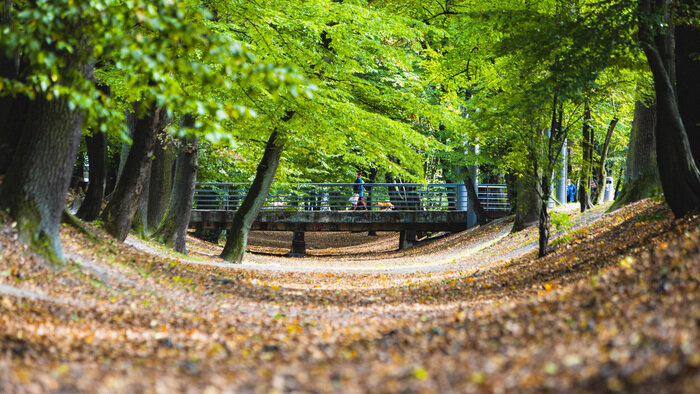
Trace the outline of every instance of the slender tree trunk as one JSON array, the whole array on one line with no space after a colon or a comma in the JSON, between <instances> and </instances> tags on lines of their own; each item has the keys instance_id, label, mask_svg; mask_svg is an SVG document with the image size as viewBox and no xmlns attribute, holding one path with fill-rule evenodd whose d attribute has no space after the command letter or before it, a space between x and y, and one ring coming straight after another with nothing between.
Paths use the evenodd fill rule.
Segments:
<instances>
[{"instance_id":1,"label":"slender tree trunk","mask_svg":"<svg viewBox=\"0 0 700 394\"><path fill-rule=\"evenodd\" d=\"M547 207L548 201L547 199L543 199L541 203L538 226L539 234L538 240L539 246L538 253L538 257L545 257L548 253L548 244L550 236L550 220Z\"/></svg>"},{"instance_id":2,"label":"slender tree trunk","mask_svg":"<svg viewBox=\"0 0 700 394\"><path fill-rule=\"evenodd\" d=\"M0 187L0 209L6 209L16 223L20 239L51 258L62 260L63 256L59 233L60 222L80 139L83 121L83 115L81 111L70 109L67 95L48 101L43 97L38 97L30 104L19 142L5 178ZM79 70L85 78L92 78L94 62L77 63L69 58L66 67ZM80 50L76 50L76 60L82 54Z\"/></svg>"},{"instance_id":3,"label":"slender tree trunk","mask_svg":"<svg viewBox=\"0 0 700 394\"><path fill-rule=\"evenodd\" d=\"M680 217L700 207L700 172L696 165L690 145L684 122L679 111L678 101L674 90L673 75L675 62L673 58L672 40L668 40L669 35L663 36L650 32L648 26L642 23L640 27L644 50L653 75L657 102L657 122L655 130L657 157L661 182L667 202L676 217ZM651 12L651 2L647 0L641 0L640 5ZM690 130L694 130L698 126L690 125ZM678 81L679 86L686 81ZM649 37L655 38L649 41ZM700 93L695 92L696 97Z\"/></svg>"},{"instance_id":4,"label":"slender tree trunk","mask_svg":"<svg viewBox=\"0 0 700 394\"><path fill-rule=\"evenodd\" d=\"M605 164L609 150L610 143L613 132L619 120L616 116L611 121L607 130L605 140L600 157L600 160L595 169L595 175L596 181L599 186L596 191L595 195L593 199L596 203L602 203L602 197L604 193L600 192L604 189L604 183L607 173L605 168Z\"/></svg>"},{"instance_id":5,"label":"slender tree trunk","mask_svg":"<svg viewBox=\"0 0 700 394\"><path fill-rule=\"evenodd\" d=\"M367 203L368 209L372 210L376 206L377 202L374 197L376 192L372 186L369 186L367 196ZM377 169L373 166L369 171L368 178L369 184L373 184L377 182L376 181ZM368 230L368 236L376 236L377 234L375 230Z\"/></svg>"},{"instance_id":6,"label":"slender tree trunk","mask_svg":"<svg viewBox=\"0 0 700 394\"><path fill-rule=\"evenodd\" d=\"M82 185L84 180L85 158L84 153L79 152L76 155L76 159L73 166L71 180L70 184L69 189L76 190Z\"/></svg>"},{"instance_id":7,"label":"slender tree trunk","mask_svg":"<svg viewBox=\"0 0 700 394\"><path fill-rule=\"evenodd\" d=\"M175 166L175 173L169 207L156 234L157 240L171 247L176 251L183 254L187 253L186 246L186 237L193 204L197 170L198 166L198 140L196 136L181 139ZM183 127L193 127L193 118L187 117L183 121Z\"/></svg>"},{"instance_id":8,"label":"slender tree trunk","mask_svg":"<svg viewBox=\"0 0 700 394\"><path fill-rule=\"evenodd\" d=\"M227 241L221 255L226 261L241 263L246 249L248 233L268 194L277 169L283 148L283 143L278 131L274 130L267 141L263 157L257 168L256 176L247 195L239 208L234 215L232 224L227 234ZM294 113L288 113L284 121L290 120Z\"/></svg>"},{"instance_id":9,"label":"slender tree trunk","mask_svg":"<svg viewBox=\"0 0 700 394\"><path fill-rule=\"evenodd\" d=\"M464 181L467 192L468 201L476 215L478 225L483 225L488 223L489 219L480 201L475 187L474 186L474 182L470 175L468 175L468 171L465 171L466 175Z\"/></svg>"},{"instance_id":10,"label":"slender tree trunk","mask_svg":"<svg viewBox=\"0 0 700 394\"><path fill-rule=\"evenodd\" d=\"M661 188L656 157L656 146L654 133L656 120L656 108L651 98L646 103L641 101L636 102L628 149L628 154L626 162L626 168L622 192L610 208L612 210L617 209L624 205L649 197Z\"/></svg>"},{"instance_id":11,"label":"slender tree trunk","mask_svg":"<svg viewBox=\"0 0 700 394\"><path fill-rule=\"evenodd\" d=\"M565 141L567 132L563 128L563 104L559 103L557 93L553 97L551 125L546 140L546 158L542 176L537 167L535 173L538 178L538 182L540 194L540 200L539 225L538 227L539 235L538 239L539 245L538 257L545 257L548 253L548 244L550 236L550 219L548 211L548 204L552 191L552 181L555 169Z\"/></svg>"},{"instance_id":12,"label":"slender tree trunk","mask_svg":"<svg viewBox=\"0 0 700 394\"><path fill-rule=\"evenodd\" d=\"M89 170L89 181L86 196L81 205L76 215L79 218L86 221L92 221L98 218L101 210L105 192L106 174L107 169L106 164L107 143L105 133L94 132L94 134L86 137L86 143L88 156Z\"/></svg>"},{"instance_id":13,"label":"slender tree trunk","mask_svg":"<svg viewBox=\"0 0 700 394\"><path fill-rule=\"evenodd\" d=\"M138 206L140 196L150 170L160 110L154 107L148 110L148 114L137 121L132 145L121 176L118 181L111 199L105 208L101 216L105 230L121 242L126 238L131 227L135 212Z\"/></svg>"},{"instance_id":14,"label":"slender tree trunk","mask_svg":"<svg viewBox=\"0 0 700 394\"><path fill-rule=\"evenodd\" d=\"M161 135L162 138L157 139L155 151L155 157L152 163L150 182L148 205L148 227L152 229L157 229L163 218L168 206L172 188L173 180L173 174L172 169L173 165L173 148L172 144L168 143L165 135Z\"/></svg>"},{"instance_id":15,"label":"slender tree trunk","mask_svg":"<svg viewBox=\"0 0 700 394\"><path fill-rule=\"evenodd\" d=\"M584 113L584 121L582 131L582 155L581 178L578 190L578 194L581 212L584 212L588 209L592 208L592 206L588 189L590 181L592 158L592 151L593 147L591 143L592 135L592 129L590 125L592 121L591 110L587 101L586 103Z\"/></svg>"}]
</instances>

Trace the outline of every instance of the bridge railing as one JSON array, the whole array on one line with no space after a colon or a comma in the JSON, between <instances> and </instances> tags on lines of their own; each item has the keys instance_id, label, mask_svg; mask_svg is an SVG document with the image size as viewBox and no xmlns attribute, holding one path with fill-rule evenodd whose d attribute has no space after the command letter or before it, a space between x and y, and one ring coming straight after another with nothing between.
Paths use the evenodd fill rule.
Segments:
<instances>
[{"instance_id":1,"label":"bridge railing","mask_svg":"<svg viewBox=\"0 0 700 394\"><path fill-rule=\"evenodd\" d=\"M374 210L390 209L395 210L416 210L431 211L454 210L464 206L467 197L463 184L430 184L406 183L364 183L364 198L367 209ZM353 195L354 183L300 183L298 184L274 184L263 206L263 210L300 210L339 211L353 209L350 199ZM241 183L198 183L195 190L194 208L202 210L237 210L247 193L249 185ZM508 206L505 185L479 185L479 199L487 202L486 210L500 210L504 206Z\"/></svg>"},{"instance_id":2,"label":"bridge railing","mask_svg":"<svg viewBox=\"0 0 700 394\"><path fill-rule=\"evenodd\" d=\"M510 208L510 204L506 185L502 184L482 184L478 186L477 195L482 205L486 211L508 211Z\"/></svg>"}]
</instances>

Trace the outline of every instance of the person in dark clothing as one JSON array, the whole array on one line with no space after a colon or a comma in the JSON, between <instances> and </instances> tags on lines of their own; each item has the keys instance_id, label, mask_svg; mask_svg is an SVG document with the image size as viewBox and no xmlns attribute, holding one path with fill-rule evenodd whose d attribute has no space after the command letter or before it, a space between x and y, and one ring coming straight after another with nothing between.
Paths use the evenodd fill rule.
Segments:
<instances>
[{"instance_id":1,"label":"person in dark clothing","mask_svg":"<svg viewBox=\"0 0 700 394\"><path fill-rule=\"evenodd\" d=\"M356 175L356 179L354 183L353 192L357 194L358 198L353 204L353 210L356 210L359 203L361 202L365 210L367 210L367 207L363 198L364 187L364 183L361 177L361 173L357 171Z\"/></svg>"},{"instance_id":2,"label":"person in dark clothing","mask_svg":"<svg viewBox=\"0 0 700 394\"><path fill-rule=\"evenodd\" d=\"M571 203L575 202L577 190L576 186L572 183L570 179L567 179L567 202Z\"/></svg>"}]
</instances>

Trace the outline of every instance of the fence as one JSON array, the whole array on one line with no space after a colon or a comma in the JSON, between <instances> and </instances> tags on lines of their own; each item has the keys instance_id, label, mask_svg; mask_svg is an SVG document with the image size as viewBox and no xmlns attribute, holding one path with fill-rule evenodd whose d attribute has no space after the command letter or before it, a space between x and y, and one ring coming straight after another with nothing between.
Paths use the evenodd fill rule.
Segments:
<instances>
[{"instance_id":1,"label":"fence","mask_svg":"<svg viewBox=\"0 0 700 394\"><path fill-rule=\"evenodd\" d=\"M364 200L369 210L378 210L382 209L436 211L455 210L466 205L466 192L463 184L430 184L384 183L364 183ZM351 199L355 183L299 183L297 184L274 184L263 206L263 210L297 210L340 211L352 209ZM195 187L194 208L201 210L237 210L248 192L249 184L235 183L200 183ZM500 210L509 207L505 186L501 185L479 185L479 200L488 204L483 207L488 210Z\"/></svg>"}]
</instances>

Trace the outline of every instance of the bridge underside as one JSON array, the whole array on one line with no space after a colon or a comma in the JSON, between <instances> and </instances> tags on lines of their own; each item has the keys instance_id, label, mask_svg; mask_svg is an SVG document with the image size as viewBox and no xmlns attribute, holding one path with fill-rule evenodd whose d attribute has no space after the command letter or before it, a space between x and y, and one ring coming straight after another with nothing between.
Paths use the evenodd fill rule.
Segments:
<instances>
[{"instance_id":1,"label":"bridge underside","mask_svg":"<svg viewBox=\"0 0 700 394\"><path fill-rule=\"evenodd\" d=\"M440 231L457 232L467 230L467 211L261 211L252 226L252 230L281 231L295 231L299 232L316 231L423 231L435 232ZM235 211L219 211L193 210L189 224L190 228L213 229L225 229L232 220Z\"/></svg>"}]
</instances>

